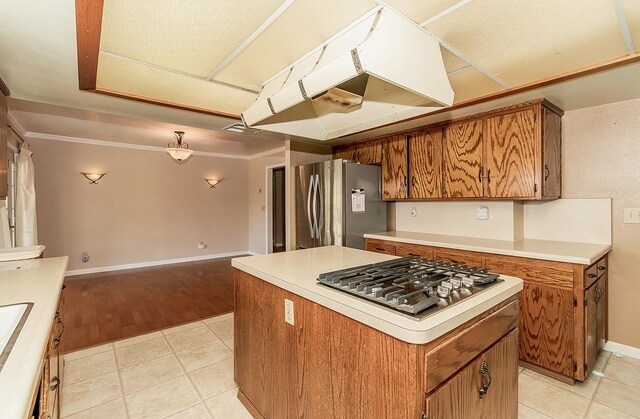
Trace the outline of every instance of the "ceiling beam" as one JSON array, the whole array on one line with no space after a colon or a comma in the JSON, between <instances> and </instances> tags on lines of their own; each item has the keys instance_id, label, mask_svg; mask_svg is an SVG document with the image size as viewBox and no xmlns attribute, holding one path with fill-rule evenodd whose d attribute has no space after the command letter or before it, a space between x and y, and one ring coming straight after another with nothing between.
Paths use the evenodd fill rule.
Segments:
<instances>
[{"instance_id":1,"label":"ceiling beam","mask_svg":"<svg viewBox=\"0 0 640 419\"><path fill-rule=\"evenodd\" d=\"M257 95L259 92L251 89L215 80L208 80L204 77L199 76L177 70L146 62L101 50L99 54L106 56L125 61L167 72L194 79L211 83L225 87Z\"/></svg>"},{"instance_id":2,"label":"ceiling beam","mask_svg":"<svg viewBox=\"0 0 640 419\"><path fill-rule=\"evenodd\" d=\"M462 0L437 14L428 19L421 23L420 22L420 26L425 26L441 18L463 6L471 2L473 0Z\"/></svg>"},{"instance_id":3,"label":"ceiling beam","mask_svg":"<svg viewBox=\"0 0 640 419\"><path fill-rule=\"evenodd\" d=\"M435 39L439 42L441 46L448 50L462 60L479 71L504 88L507 89L511 88L511 86L477 63L468 57L451 45L440 39L434 35L429 32L428 33Z\"/></svg>"},{"instance_id":4,"label":"ceiling beam","mask_svg":"<svg viewBox=\"0 0 640 419\"><path fill-rule=\"evenodd\" d=\"M91 90L96 88L99 49L104 0L75 0L76 24L77 48L79 86L80 90Z\"/></svg>"},{"instance_id":5,"label":"ceiling beam","mask_svg":"<svg viewBox=\"0 0 640 419\"><path fill-rule=\"evenodd\" d=\"M215 69L214 69L205 80L210 81L224 69L245 49L261 34L285 11L293 4L295 0L286 0L281 6L258 27L238 48L234 51Z\"/></svg>"},{"instance_id":6,"label":"ceiling beam","mask_svg":"<svg viewBox=\"0 0 640 419\"><path fill-rule=\"evenodd\" d=\"M622 0L613 0L614 7L617 17L619 26L629 55L632 55L636 53L636 49L631 35Z\"/></svg>"}]
</instances>

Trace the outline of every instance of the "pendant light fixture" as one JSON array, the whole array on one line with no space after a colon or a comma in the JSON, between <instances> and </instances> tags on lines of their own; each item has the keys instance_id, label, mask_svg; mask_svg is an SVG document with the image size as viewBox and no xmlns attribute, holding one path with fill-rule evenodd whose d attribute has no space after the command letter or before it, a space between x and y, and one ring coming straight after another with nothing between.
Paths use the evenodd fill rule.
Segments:
<instances>
[{"instance_id":1,"label":"pendant light fixture","mask_svg":"<svg viewBox=\"0 0 640 419\"><path fill-rule=\"evenodd\" d=\"M176 141L169 143L167 148L165 150L176 162L180 162L187 159L193 152L191 149L190 151L188 143L183 143L182 139L185 133L182 131L175 131L174 134Z\"/></svg>"}]
</instances>

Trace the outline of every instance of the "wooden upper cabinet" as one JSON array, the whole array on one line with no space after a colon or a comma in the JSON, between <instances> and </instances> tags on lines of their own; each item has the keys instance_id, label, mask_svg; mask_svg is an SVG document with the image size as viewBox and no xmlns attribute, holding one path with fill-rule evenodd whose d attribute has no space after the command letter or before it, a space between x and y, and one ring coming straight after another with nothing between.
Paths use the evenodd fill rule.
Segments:
<instances>
[{"instance_id":1,"label":"wooden upper cabinet","mask_svg":"<svg viewBox=\"0 0 640 419\"><path fill-rule=\"evenodd\" d=\"M383 200L405 199L408 198L408 167L407 144L407 137L404 135L397 135L389 138L383 142L382 165L382 182Z\"/></svg>"},{"instance_id":2,"label":"wooden upper cabinet","mask_svg":"<svg viewBox=\"0 0 640 419\"><path fill-rule=\"evenodd\" d=\"M482 120L472 120L467 122L449 125L445 130L443 152L443 196L451 198L468 198L483 197L482 180L482 156L483 152L482 141Z\"/></svg>"},{"instance_id":3,"label":"wooden upper cabinet","mask_svg":"<svg viewBox=\"0 0 640 419\"><path fill-rule=\"evenodd\" d=\"M543 148L542 152L543 158L542 198L546 199L561 198L561 136L561 116L557 113L544 106L542 107L542 142Z\"/></svg>"},{"instance_id":4,"label":"wooden upper cabinet","mask_svg":"<svg viewBox=\"0 0 640 419\"><path fill-rule=\"evenodd\" d=\"M343 159L351 161L356 161L356 147L354 146L348 146L350 147L346 147L336 148L333 152L333 158L336 159Z\"/></svg>"},{"instance_id":5,"label":"wooden upper cabinet","mask_svg":"<svg viewBox=\"0 0 640 419\"><path fill-rule=\"evenodd\" d=\"M414 199L421 199L438 198L442 197L442 159L443 129L437 129L410 135L409 140L409 178L410 182L409 193L410 197Z\"/></svg>"},{"instance_id":6,"label":"wooden upper cabinet","mask_svg":"<svg viewBox=\"0 0 640 419\"><path fill-rule=\"evenodd\" d=\"M535 145L535 131L536 109L530 108L524 110L486 118L484 128L485 162L484 166L485 196L492 198L523 198L530 199L534 198L539 187L536 180L536 158L540 152L540 148Z\"/></svg>"},{"instance_id":7,"label":"wooden upper cabinet","mask_svg":"<svg viewBox=\"0 0 640 419\"><path fill-rule=\"evenodd\" d=\"M361 164L381 164L382 160L382 143L379 141L374 141L370 142L357 145L356 148L355 161Z\"/></svg>"},{"instance_id":8,"label":"wooden upper cabinet","mask_svg":"<svg viewBox=\"0 0 640 419\"><path fill-rule=\"evenodd\" d=\"M381 141L372 141L355 145L337 148L333 151L333 157L336 159L340 158L363 164L381 164L382 160L382 145Z\"/></svg>"}]
</instances>

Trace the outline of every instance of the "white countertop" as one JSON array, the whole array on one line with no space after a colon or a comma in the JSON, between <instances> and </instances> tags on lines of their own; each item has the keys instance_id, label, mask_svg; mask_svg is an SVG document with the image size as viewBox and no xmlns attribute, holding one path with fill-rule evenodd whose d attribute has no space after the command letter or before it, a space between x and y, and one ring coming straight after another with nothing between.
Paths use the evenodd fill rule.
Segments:
<instances>
[{"instance_id":1,"label":"white countertop","mask_svg":"<svg viewBox=\"0 0 640 419\"><path fill-rule=\"evenodd\" d=\"M439 247L504 255L530 258L587 265L591 265L612 249L610 244L585 243L529 239L525 239L514 241L496 240L466 237L430 234L401 231L389 231L375 234L364 234L365 238L384 240Z\"/></svg>"},{"instance_id":2,"label":"white countertop","mask_svg":"<svg viewBox=\"0 0 640 419\"><path fill-rule=\"evenodd\" d=\"M68 257L58 257L20 262L30 264L30 268L23 268L19 270L2 270L3 266L12 262L0 262L0 305L30 302L35 303L0 373L0 418L7 419L31 418L31 402L37 388L44 355L67 265Z\"/></svg>"},{"instance_id":3,"label":"white countertop","mask_svg":"<svg viewBox=\"0 0 640 419\"><path fill-rule=\"evenodd\" d=\"M367 264L386 261L397 257L338 246L323 247L273 254L236 258L232 260L232 266L288 291L298 295L408 343L423 344L431 341L514 295L523 289L522 280L513 277L501 276L504 281L470 298L465 299L446 309L437 312L423 319L416 319L393 310L325 286L318 285L316 280L321 273Z\"/></svg>"}]
</instances>

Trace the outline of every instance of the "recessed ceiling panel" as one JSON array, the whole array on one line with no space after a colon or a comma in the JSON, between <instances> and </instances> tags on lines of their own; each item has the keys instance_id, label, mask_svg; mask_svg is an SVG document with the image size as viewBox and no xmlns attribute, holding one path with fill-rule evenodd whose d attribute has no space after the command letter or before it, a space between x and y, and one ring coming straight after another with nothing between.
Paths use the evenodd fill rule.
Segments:
<instances>
[{"instance_id":1,"label":"recessed ceiling panel","mask_svg":"<svg viewBox=\"0 0 640 419\"><path fill-rule=\"evenodd\" d=\"M452 6L460 2L461 0L410 0L388 0L385 2L409 18L420 24L431 18Z\"/></svg>"},{"instance_id":2,"label":"recessed ceiling panel","mask_svg":"<svg viewBox=\"0 0 640 419\"><path fill-rule=\"evenodd\" d=\"M243 91L222 86L213 83L160 70L125 60L121 60L110 56L101 55L99 60L98 71L97 87L165 101L238 115L248 107L255 99L255 95Z\"/></svg>"},{"instance_id":3,"label":"recessed ceiling panel","mask_svg":"<svg viewBox=\"0 0 640 419\"><path fill-rule=\"evenodd\" d=\"M527 2L514 2L510 0L475 0L428 25L426 29L454 47L510 85L514 86L582 68L626 55L626 49L619 28L612 2L607 0L542 0Z\"/></svg>"},{"instance_id":4,"label":"recessed ceiling panel","mask_svg":"<svg viewBox=\"0 0 640 419\"><path fill-rule=\"evenodd\" d=\"M261 84L269 78L327 40L371 9L377 5L373 0L353 0L349 1L329 0L324 1L310 0L297 0L251 44L216 77L217 80L258 90Z\"/></svg>"},{"instance_id":5,"label":"recessed ceiling panel","mask_svg":"<svg viewBox=\"0 0 640 419\"><path fill-rule=\"evenodd\" d=\"M263 0L259 1L245 0L192 0L188 1L172 0L105 0L101 37L101 50L148 63L200 76L206 77L255 31L266 19L280 7L284 0Z\"/></svg>"},{"instance_id":6,"label":"recessed ceiling panel","mask_svg":"<svg viewBox=\"0 0 640 419\"><path fill-rule=\"evenodd\" d=\"M504 90L501 86L479 71L472 67L466 67L448 75L450 82L455 94L454 99L454 104Z\"/></svg>"},{"instance_id":7,"label":"recessed ceiling panel","mask_svg":"<svg viewBox=\"0 0 640 419\"><path fill-rule=\"evenodd\" d=\"M623 6L627 21L628 26L630 30L632 38L636 52L640 52L640 1L636 0L623 0Z\"/></svg>"},{"instance_id":8,"label":"recessed ceiling panel","mask_svg":"<svg viewBox=\"0 0 640 419\"><path fill-rule=\"evenodd\" d=\"M445 68L447 73L453 72L465 67L467 67L471 64L469 64L445 48L441 46L441 51Z\"/></svg>"}]
</instances>

